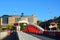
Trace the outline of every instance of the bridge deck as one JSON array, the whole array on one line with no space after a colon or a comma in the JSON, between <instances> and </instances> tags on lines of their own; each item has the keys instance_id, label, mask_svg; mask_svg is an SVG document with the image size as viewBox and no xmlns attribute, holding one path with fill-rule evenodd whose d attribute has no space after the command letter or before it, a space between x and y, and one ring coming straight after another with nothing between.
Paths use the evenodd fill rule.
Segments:
<instances>
[{"instance_id":1,"label":"bridge deck","mask_svg":"<svg viewBox=\"0 0 60 40\"><path fill-rule=\"evenodd\" d=\"M18 32L19 40L42 40L40 39L35 37L26 33L22 32Z\"/></svg>"}]
</instances>

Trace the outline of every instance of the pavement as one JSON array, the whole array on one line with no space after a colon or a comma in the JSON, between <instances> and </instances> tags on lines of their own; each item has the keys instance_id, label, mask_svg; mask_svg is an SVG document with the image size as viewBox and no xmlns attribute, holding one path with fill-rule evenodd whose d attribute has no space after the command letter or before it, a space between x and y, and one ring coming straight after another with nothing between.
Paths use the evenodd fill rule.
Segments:
<instances>
[{"instance_id":1,"label":"pavement","mask_svg":"<svg viewBox=\"0 0 60 40\"><path fill-rule=\"evenodd\" d=\"M42 40L38 38L28 34L23 32L18 32L18 36L20 40Z\"/></svg>"},{"instance_id":2,"label":"pavement","mask_svg":"<svg viewBox=\"0 0 60 40\"><path fill-rule=\"evenodd\" d=\"M0 39L2 39L6 37L7 36L7 32L0 32Z\"/></svg>"},{"instance_id":3,"label":"pavement","mask_svg":"<svg viewBox=\"0 0 60 40\"><path fill-rule=\"evenodd\" d=\"M31 33L25 33L21 31L19 32L12 32L10 36L6 36L3 40L60 40L60 38L58 38L51 36L45 36L47 35L43 36L45 35L39 35Z\"/></svg>"},{"instance_id":4,"label":"pavement","mask_svg":"<svg viewBox=\"0 0 60 40\"><path fill-rule=\"evenodd\" d=\"M7 36L3 39L1 40L19 40L17 32L12 32L10 36Z\"/></svg>"}]
</instances>

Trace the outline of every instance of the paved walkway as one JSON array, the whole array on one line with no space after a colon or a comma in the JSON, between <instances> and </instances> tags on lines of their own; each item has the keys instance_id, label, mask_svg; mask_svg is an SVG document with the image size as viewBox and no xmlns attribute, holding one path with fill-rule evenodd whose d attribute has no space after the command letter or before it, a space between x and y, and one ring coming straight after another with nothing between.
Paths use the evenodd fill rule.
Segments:
<instances>
[{"instance_id":1,"label":"paved walkway","mask_svg":"<svg viewBox=\"0 0 60 40\"><path fill-rule=\"evenodd\" d=\"M19 40L42 40L38 38L28 34L23 32L18 32Z\"/></svg>"},{"instance_id":2,"label":"paved walkway","mask_svg":"<svg viewBox=\"0 0 60 40\"><path fill-rule=\"evenodd\" d=\"M0 39L2 39L7 36L7 32L0 32Z\"/></svg>"},{"instance_id":3,"label":"paved walkway","mask_svg":"<svg viewBox=\"0 0 60 40\"><path fill-rule=\"evenodd\" d=\"M26 33L19 31L21 32L12 32L10 36L5 37L3 40L60 40L60 38L56 38L55 36L55 38L47 36L34 34L30 33Z\"/></svg>"},{"instance_id":4,"label":"paved walkway","mask_svg":"<svg viewBox=\"0 0 60 40\"><path fill-rule=\"evenodd\" d=\"M3 39L1 40L19 40L17 33L18 32L12 32L10 36L7 36Z\"/></svg>"}]
</instances>

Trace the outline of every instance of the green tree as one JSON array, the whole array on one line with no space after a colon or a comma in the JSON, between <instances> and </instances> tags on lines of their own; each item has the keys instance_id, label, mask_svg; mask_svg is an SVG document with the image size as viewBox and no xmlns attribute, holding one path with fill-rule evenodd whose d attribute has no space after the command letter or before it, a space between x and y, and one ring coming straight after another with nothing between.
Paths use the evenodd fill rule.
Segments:
<instances>
[{"instance_id":1,"label":"green tree","mask_svg":"<svg viewBox=\"0 0 60 40\"><path fill-rule=\"evenodd\" d=\"M60 21L57 26L58 28L59 30L60 28Z\"/></svg>"},{"instance_id":2,"label":"green tree","mask_svg":"<svg viewBox=\"0 0 60 40\"><path fill-rule=\"evenodd\" d=\"M0 32L2 32L2 28L0 28Z\"/></svg>"},{"instance_id":3,"label":"green tree","mask_svg":"<svg viewBox=\"0 0 60 40\"><path fill-rule=\"evenodd\" d=\"M12 26L8 25L6 25L7 30L10 29L8 30L12 29Z\"/></svg>"},{"instance_id":4,"label":"green tree","mask_svg":"<svg viewBox=\"0 0 60 40\"><path fill-rule=\"evenodd\" d=\"M21 23L20 26L20 30L23 31L24 29L24 24Z\"/></svg>"}]
</instances>

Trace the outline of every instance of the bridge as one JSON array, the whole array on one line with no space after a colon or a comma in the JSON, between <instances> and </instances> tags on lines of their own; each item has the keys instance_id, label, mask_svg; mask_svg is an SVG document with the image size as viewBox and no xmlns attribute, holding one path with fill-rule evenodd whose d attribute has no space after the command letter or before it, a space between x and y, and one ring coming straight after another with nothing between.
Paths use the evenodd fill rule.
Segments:
<instances>
[{"instance_id":1,"label":"bridge","mask_svg":"<svg viewBox=\"0 0 60 40\"><path fill-rule=\"evenodd\" d=\"M30 24L30 25L34 25L34 27L38 28L40 30L42 30L40 31L44 34L39 34L31 33L27 32L27 33L20 31L15 32L17 31L14 32L11 32L11 35L9 36L7 36L1 40L60 40L60 38L58 38L54 36L45 35L44 33L44 29L34 24Z\"/></svg>"}]
</instances>

